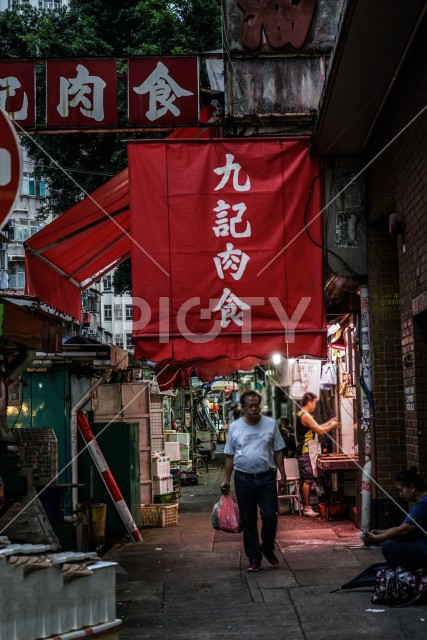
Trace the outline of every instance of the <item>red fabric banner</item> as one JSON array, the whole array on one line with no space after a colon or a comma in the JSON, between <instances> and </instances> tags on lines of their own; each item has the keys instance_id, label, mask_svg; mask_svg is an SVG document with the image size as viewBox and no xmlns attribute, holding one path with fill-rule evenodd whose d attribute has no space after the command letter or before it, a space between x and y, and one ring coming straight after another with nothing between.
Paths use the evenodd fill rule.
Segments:
<instances>
[{"instance_id":1,"label":"red fabric banner","mask_svg":"<svg viewBox=\"0 0 427 640\"><path fill-rule=\"evenodd\" d=\"M323 300L322 239L321 196L318 161L309 156L308 140L224 139L208 141L200 140L142 141L128 144L132 245L135 355L155 361L171 360L175 362L212 361L222 357L239 360L251 356L267 360L275 352L290 357L306 354L322 357L326 355L326 325Z\"/></svg>"}]
</instances>

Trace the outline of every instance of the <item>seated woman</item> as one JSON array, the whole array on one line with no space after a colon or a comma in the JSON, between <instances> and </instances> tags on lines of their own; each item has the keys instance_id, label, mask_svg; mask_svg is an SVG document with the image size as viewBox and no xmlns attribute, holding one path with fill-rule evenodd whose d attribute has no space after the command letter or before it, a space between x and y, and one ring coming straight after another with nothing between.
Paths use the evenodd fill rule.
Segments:
<instances>
[{"instance_id":1,"label":"seated woman","mask_svg":"<svg viewBox=\"0 0 427 640\"><path fill-rule=\"evenodd\" d=\"M401 497L408 502L415 502L403 521L401 525L381 531L366 532L366 540L367 544L380 542L383 555L388 564L393 568L400 567L410 571L427 567L427 491L424 481L418 474L416 468L412 467L399 473L396 478L396 486Z\"/></svg>"}]
</instances>

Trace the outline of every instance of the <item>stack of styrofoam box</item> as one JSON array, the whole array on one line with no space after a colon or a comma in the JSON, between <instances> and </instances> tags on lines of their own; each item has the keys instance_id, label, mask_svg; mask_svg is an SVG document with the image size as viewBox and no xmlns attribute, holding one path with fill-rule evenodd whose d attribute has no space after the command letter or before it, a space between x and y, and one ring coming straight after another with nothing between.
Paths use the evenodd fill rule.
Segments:
<instances>
[{"instance_id":1,"label":"stack of styrofoam box","mask_svg":"<svg viewBox=\"0 0 427 640\"><path fill-rule=\"evenodd\" d=\"M92 626L114 620L116 613L115 585L116 563L102 561L98 561L96 554L66 552L52 555L52 566L61 566L63 578L62 597L60 606L61 626L69 630L76 630L86 626Z\"/></svg>"},{"instance_id":2,"label":"stack of styrofoam box","mask_svg":"<svg viewBox=\"0 0 427 640\"><path fill-rule=\"evenodd\" d=\"M165 450L165 455L169 457L172 462L176 462L181 460L181 445L179 442L167 441L164 446Z\"/></svg>"},{"instance_id":3,"label":"stack of styrofoam box","mask_svg":"<svg viewBox=\"0 0 427 640\"><path fill-rule=\"evenodd\" d=\"M180 443L180 459L181 463L187 463L192 462L189 460L190 450L190 433L174 432L169 432L168 437L168 442L176 442ZM182 470L182 466L186 468L188 467L188 464L183 464L185 465L180 465Z\"/></svg>"},{"instance_id":4,"label":"stack of styrofoam box","mask_svg":"<svg viewBox=\"0 0 427 640\"><path fill-rule=\"evenodd\" d=\"M170 475L170 458L165 455L161 455L157 453L152 456L152 477L165 477Z\"/></svg>"},{"instance_id":5,"label":"stack of styrofoam box","mask_svg":"<svg viewBox=\"0 0 427 640\"><path fill-rule=\"evenodd\" d=\"M153 477L153 495L162 495L173 492L173 475L161 477Z\"/></svg>"},{"instance_id":6,"label":"stack of styrofoam box","mask_svg":"<svg viewBox=\"0 0 427 640\"><path fill-rule=\"evenodd\" d=\"M47 545L10 545L0 548L0 638L7 640L32 640L57 636L82 629L91 628L93 632L120 626L121 622L115 618L116 612L115 583L116 563L100 561L95 553L79 553L69 552L54 554L46 554L52 548Z\"/></svg>"},{"instance_id":7,"label":"stack of styrofoam box","mask_svg":"<svg viewBox=\"0 0 427 640\"><path fill-rule=\"evenodd\" d=\"M1 590L0 595L1 609L0 620L1 638L20 640L47 637L56 633L56 629L50 632L54 627L54 621L50 620L44 605L44 597L50 600L54 597L50 590L49 574L52 566L38 555L51 549L50 545L11 544L0 550L2 558L0 569L1 573L0 580ZM62 578L59 574L59 585ZM58 590L55 595L57 598Z\"/></svg>"},{"instance_id":8,"label":"stack of styrofoam box","mask_svg":"<svg viewBox=\"0 0 427 640\"><path fill-rule=\"evenodd\" d=\"M181 443L181 445L189 446L190 444L190 434L185 432L168 431L167 441L170 442L177 442Z\"/></svg>"},{"instance_id":9,"label":"stack of styrofoam box","mask_svg":"<svg viewBox=\"0 0 427 640\"><path fill-rule=\"evenodd\" d=\"M167 455L160 456L156 453L152 459L153 492L153 495L162 495L173 492L173 478L170 472L170 457Z\"/></svg>"}]
</instances>

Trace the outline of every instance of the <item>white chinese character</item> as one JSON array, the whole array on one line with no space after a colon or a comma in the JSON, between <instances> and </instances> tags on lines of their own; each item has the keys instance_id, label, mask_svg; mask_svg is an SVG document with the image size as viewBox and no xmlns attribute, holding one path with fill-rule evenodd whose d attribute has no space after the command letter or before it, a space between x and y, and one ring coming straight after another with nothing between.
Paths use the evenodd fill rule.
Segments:
<instances>
[{"instance_id":1,"label":"white chinese character","mask_svg":"<svg viewBox=\"0 0 427 640\"><path fill-rule=\"evenodd\" d=\"M17 94L17 90L21 88L21 82L15 77L10 76L5 78L0 78L0 106L6 111L6 101L9 96L12 97ZM28 113L28 98L26 93L24 90L21 109L19 111L8 113L15 120L26 120Z\"/></svg>"},{"instance_id":2,"label":"white chinese character","mask_svg":"<svg viewBox=\"0 0 427 640\"><path fill-rule=\"evenodd\" d=\"M132 89L138 94L142 94L149 93L149 109L146 113L147 118L152 122L166 114L168 110L175 116L180 116L180 111L174 103L177 97L193 95L193 92L186 90L181 87L170 77L168 68L162 62L158 62L156 68L140 86Z\"/></svg>"},{"instance_id":3,"label":"white chinese character","mask_svg":"<svg viewBox=\"0 0 427 640\"><path fill-rule=\"evenodd\" d=\"M229 269L232 277L236 280L240 280L247 264L249 260L249 256L238 249L234 249L232 243L226 243L226 251L219 253L214 259L215 264L218 274L221 279L224 279L224 271Z\"/></svg>"},{"instance_id":4,"label":"white chinese character","mask_svg":"<svg viewBox=\"0 0 427 640\"><path fill-rule=\"evenodd\" d=\"M214 171L217 175L223 175L222 179L215 189L216 190L222 189L228 181L230 177L232 170L233 172L233 187L235 191L246 191L250 189L250 179L248 175L244 185L239 185L238 179L238 175L241 167L237 162L233 162L234 160L234 155L230 154L226 154L226 165L222 167L215 168Z\"/></svg>"},{"instance_id":5,"label":"white chinese character","mask_svg":"<svg viewBox=\"0 0 427 640\"><path fill-rule=\"evenodd\" d=\"M62 117L68 117L69 113L69 107L76 107L81 103L80 112L87 117L99 121L104 120L104 109L103 92L106 85L105 81L101 78L97 76L90 76L87 68L80 64L76 66L77 76L73 78L60 77L60 95L57 110Z\"/></svg>"},{"instance_id":6,"label":"white chinese character","mask_svg":"<svg viewBox=\"0 0 427 640\"><path fill-rule=\"evenodd\" d=\"M226 328L232 320L236 325L241 326L243 325L243 312L250 309L250 306L243 302L233 294L231 292L229 288L224 288L223 294L218 303L214 308L213 311L221 311L221 327Z\"/></svg>"},{"instance_id":7,"label":"white chinese character","mask_svg":"<svg viewBox=\"0 0 427 640\"><path fill-rule=\"evenodd\" d=\"M230 205L225 203L222 199L217 201L217 207L213 209L216 213L216 218L215 222L216 226L212 228L217 238L231 235L231 236L236 238L245 237L251 237L251 226L249 221L247 221L245 230L241 232L236 231L236 225L242 221L242 216L246 210L246 206L243 202L232 206L231 209L237 212L237 215L228 220L227 216Z\"/></svg>"}]
</instances>

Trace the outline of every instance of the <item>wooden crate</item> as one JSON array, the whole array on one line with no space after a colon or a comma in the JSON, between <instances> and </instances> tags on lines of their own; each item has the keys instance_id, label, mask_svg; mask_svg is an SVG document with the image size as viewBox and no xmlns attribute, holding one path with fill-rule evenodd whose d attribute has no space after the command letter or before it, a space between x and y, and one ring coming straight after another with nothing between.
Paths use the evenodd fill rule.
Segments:
<instances>
[{"instance_id":1,"label":"wooden crate","mask_svg":"<svg viewBox=\"0 0 427 640\"><path fill-rule=\"evenodd\" d=\"M158 527L160 528L178 525L178 504L143 504L141 507L141 511L142 527Z\"/></svg>"}]
</instances>

